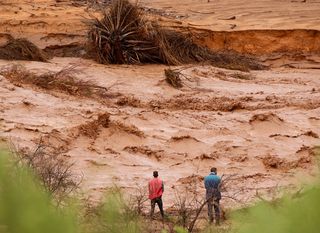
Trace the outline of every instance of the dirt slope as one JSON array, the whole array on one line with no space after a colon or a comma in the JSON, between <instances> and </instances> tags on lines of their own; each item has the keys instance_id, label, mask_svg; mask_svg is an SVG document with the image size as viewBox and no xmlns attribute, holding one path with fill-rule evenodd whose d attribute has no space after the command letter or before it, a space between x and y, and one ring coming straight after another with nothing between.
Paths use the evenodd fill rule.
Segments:
<instances>
[{"instance_id":1,"label":"dirt slope","mask_svg":"<svg viewBox=\"0 0 320 233\"><path fill-rule=\"evenodd\" d=\"M320 10L320 2L313 0L303 2L290 0L274 1L276 0L260 1L239 0L223 1L219 0L185 1L178 0L173 2L165 0L155 1L142 0L138 3L148 18L160 24L176 28L191 34L196 41L215 50L234 50L238 52L257 56L269 61L276 66L286 64L297 67L293 62L287 63L288 59L292 61L309 60L309 67L319 67L319 60L313 55L320 56L320 26L318 14ZM17 38L24 37L55 56L81 56L85 53L84 48L87 37L88 25L90 14L98 15L96 8L91 4L78 4L86 1L36 0L31 2L26 0L3 0L0 9L0 45L6 43L9 35ZM271 62L275 60L279 62Z\"/></svg>"}]
</instances>

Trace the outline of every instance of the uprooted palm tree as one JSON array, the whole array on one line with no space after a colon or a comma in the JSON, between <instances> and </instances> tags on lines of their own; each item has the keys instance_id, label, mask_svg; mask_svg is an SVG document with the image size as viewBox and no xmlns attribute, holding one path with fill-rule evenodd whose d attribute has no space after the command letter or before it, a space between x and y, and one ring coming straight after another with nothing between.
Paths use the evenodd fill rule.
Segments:
<instances>
[{"instance_id":1,"label":"uprooted palm tree","mask_svg":"<svg viewBox=\"0 0 320 233\"><path fill-rule=\"evenodd\" d=\"M253 59L232 52L222 53L216 53L205 47L195 44L190 36L183 33L177 32L146 21L137 5L132 4L127 0L113 0L110 9L103 10L101 19L95 18L89 33L91 44L97 61L103 64L128 64L151 63L159 63L173 65L177 65L204 62L220 67L243 70L256 69L263 69L263 66Z\"/></svg>"},{"instance_id":2,"label":"uprooted palm tree","mask_svg":"<svg viewBox=\"0 0 320 233\"><path fill-rule=\"evenodd\" d=\"M135 63L152 62L160 62L157 49L150 37L140 11L136 5L133 5L126 0L114 0L110 9L103 12L103 16L102 20L96 19L90 32L90 37L99 62L105 64L113 63L120 64L126 63L130 64Z\"/></svg>"}]
</instances>

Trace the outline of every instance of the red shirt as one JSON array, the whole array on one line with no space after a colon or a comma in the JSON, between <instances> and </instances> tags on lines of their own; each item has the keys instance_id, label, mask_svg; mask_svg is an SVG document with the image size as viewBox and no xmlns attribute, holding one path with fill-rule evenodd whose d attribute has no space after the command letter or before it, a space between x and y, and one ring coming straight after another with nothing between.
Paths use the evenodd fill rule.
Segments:
<instances>
[{"instance_id":1,"label":"red shirt","mask_svg":"<svg viewBox=\"0 0 320 233\"><path fill-rule=\"evenodd\" d=\"M163 192L163 181L159 178L153 178L153 179L149 181L149 199L151 200L162 196Z\"/></svg>"}]
</instances>

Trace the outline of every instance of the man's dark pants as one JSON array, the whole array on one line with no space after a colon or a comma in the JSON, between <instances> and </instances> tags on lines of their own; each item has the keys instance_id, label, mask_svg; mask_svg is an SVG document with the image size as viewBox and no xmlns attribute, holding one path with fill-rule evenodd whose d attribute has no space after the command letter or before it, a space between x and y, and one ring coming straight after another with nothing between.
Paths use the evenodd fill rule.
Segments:
<instances>
[{"instance_id":1,"label":"man's dark pants","mask_svg":"<svg viewBox=\"0 0 320 233\"><path fill-rule=\"evenodd\" d=\"M208 214L209 220L212 224L213 220L213 207L215 212L215 218L217 226L219 223L220 225L220 204L219 206L220 199L209 198L207 203L208 207Z\"/></svg>"},{"instance_id":2,"label":"man's dark pants","mask_svg":"<svg viewBox=\"0 0 320 233\"><path fill-rule=\"evenodd\" d=\"M158 206L159 207L162 218L164 217L163 205L162 198L161 196L157 198L151 200L151 211L150 216L152 219L154 212L156 202Z\"/></svg>"}]
</instances>

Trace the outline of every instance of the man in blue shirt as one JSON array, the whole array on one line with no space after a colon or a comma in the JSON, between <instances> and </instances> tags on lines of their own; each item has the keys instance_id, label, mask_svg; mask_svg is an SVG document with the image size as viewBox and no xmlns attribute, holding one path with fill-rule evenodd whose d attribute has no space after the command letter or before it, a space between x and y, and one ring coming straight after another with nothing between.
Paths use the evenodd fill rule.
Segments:
<instances>
[{"instance_id":1,"label":"man in blue shirt","mask_svg":"<svg viewBox=\"0 0 320 233\"><path fill-rule=\"evenodd\" d=\"M215 213L215 217L216 225L220 225L220 211L219 202L221 198L221 194L220 189L221 178L217 175L217 168L213 167L212 169L211 167L211 173L207 176L206 176L204 180L204 184L206 189L206 197L208 208L208 214L210 223L214 222L213 221L213 214L212 210L214 206Z\"/></svg>"}]
</instances>

